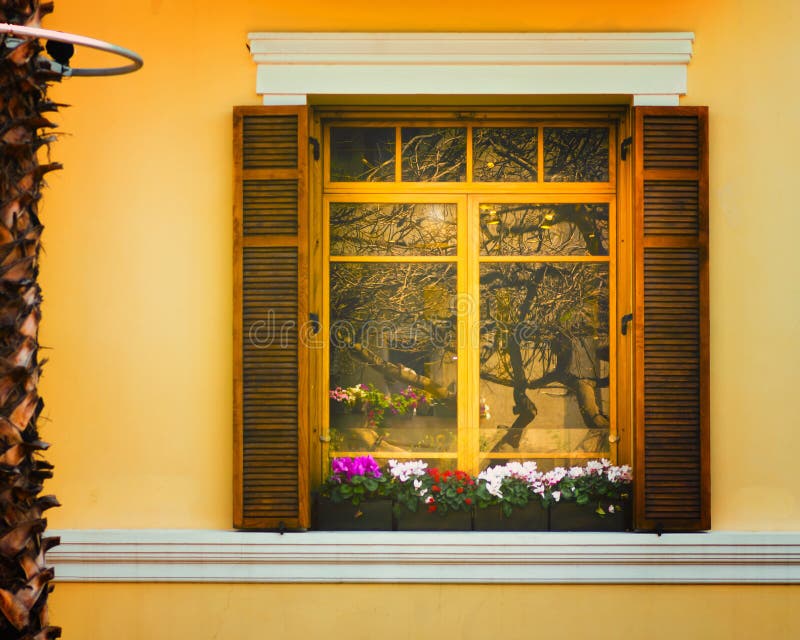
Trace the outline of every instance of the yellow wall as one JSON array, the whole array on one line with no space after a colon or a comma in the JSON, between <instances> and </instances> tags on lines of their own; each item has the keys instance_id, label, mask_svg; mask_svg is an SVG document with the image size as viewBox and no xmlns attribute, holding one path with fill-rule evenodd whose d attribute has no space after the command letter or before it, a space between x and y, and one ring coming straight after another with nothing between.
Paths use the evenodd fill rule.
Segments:
<instances>
[{"instance_id":1,"label":"yellow wall","mask_svg":"<svg viewBox=\"0 0 800 640\"><path fill-rule=\"evenodd\" d=\"M287 586L261 585L59 585L54 593L52 615L65 629L67 637L101 640L125 638L154 640L235 638L239 640L341 638L352 640L420 640L449 638L455 640L562 638L679 640L792 640L800 636L800 616L795 615L800 591L793 587L742 587L496 586L298 585Z\"/></svg>"},{"instance_id":2,"label":"yellow wall","mask_svg":"<svg viewBox=\"0 0 800 640\"><path fill-rule=\"evenodd\" d=\"M248 30L691 30L697 34L685 104L708 104L711 110L712 354L712 520L716 529L799 529L800 519L795 460L800 440L795 404L800 306L792 287L799 274L795 245L800 229L792 188L796 179L800 93L791 78L800 65L800 48L796 43L800 4L795 0L665 0L660 2L575 0L564 2L518 0L498 2L405 0L396 16L389 5L366 0L283 2L183 0L60 0L45 26L91 35L131 47L143 54L147 66L135 75L106 79L71 79L51 92L56 99L74 105L58 116L64 136L51 152L67 169L51 178L44 202L46 254L42 275L46 300L42 342L51 348L43 386L57 476L51 487L66 505L50 519L57 527L230 527L231 518L231 106L256 103L255 68L245 47Z\"/></svg>"},{"instance_id":3,"label":"yellow wall","mask_svg":"<svg viewBox=\"0 0 800 640\"><path fill-rule=\"evenodd\" d=\"M792 290L800 274L795 246L800 228L793 188L797 181L800 46L796 44L800 10L797 0L539 1L405 0L401 3L226 0L60 0L45 26L90 35L131 47L145 56L146 68L133 76L95 80L73 79L52 90L54 98L73 105L58 117L65 135L51 151L67 170L51 177L43 206L46 247L42 276L46 299L42 343L51 347L43 387L57 476L50 486L65 505L49 518L57 528L229 528L231 521L231 106L256 103L254 66L245 47L248 30L587 30L693 30L697 37L685 103L710 105L712 145L712 520L716 529L800 529L796 455L800 448L796 395L800 299ZM374 637L363 625L379 625L384 638L405 637L409 610L416 617L415 637L522 637L520 614L541 632L578 633L592 638L799 638L798 589L782 587L483 587L140 585L59 585L53 599L53 616L73 637L114 638L304 638L362 626L351 638Z\"/></svg>"}]
</instances>

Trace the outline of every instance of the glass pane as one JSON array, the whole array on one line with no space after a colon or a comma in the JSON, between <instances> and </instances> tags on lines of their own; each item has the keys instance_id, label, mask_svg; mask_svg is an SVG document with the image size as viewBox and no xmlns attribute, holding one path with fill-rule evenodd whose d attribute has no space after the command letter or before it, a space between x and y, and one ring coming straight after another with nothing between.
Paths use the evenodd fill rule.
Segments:
<instances>
[{"instance_id":1,"label":"glass pane","mask_svg":"<svg viewBox=\"0 0 800 640\"><path fill-rule=\"evenodd\" d=\"M401 132L402 142L402 180L408 182L463 182L466 178L466 128L410 128L404 127Z\"/></svg>"},{"instance_id":2,"label":"glass pane","mask_svg":"<svg viewBox=\"0 0 800 640\"><path fill-rule=\"evenodd\" d=\"M489 256L526 255L608 255L609 207L608 203L590 204L547 204L505 203L505 204L480 204L481 255Z\"/></svg>"},{"instance_id":3,"label":"glass pane","mask_svg":"<svg viewBox=\"0 0 800 640\"><path fill-rule=\"evenodd\" d=\"M581 128L544 128L544 146L545 182L609 182L609 128L583 127Z\"/></svg>"},{"instance_id":4,"label":"glass pane","mask_svg":"<svg viewBox=\"0 0 800 640\"><path fill-rule=\"evenodd\" d=\"M609 452L609 335L608 322L609 270L607 264L579 263L485 263L481 265L480 338L480 447L483 452L506 453L563 453L566 459L571 452L595 452L600 454Z\"/></svg>"},{"instance_id":5,"label":"glass pane","mask_svg":"<svg viewBox=\"0 0 800 640\"><path fill-rule=\"evenodd\" d=\"M391 182L395 180L395 127L334 127L330 129L331 149L331 159L330 180L338 182Z\"/></svg>"},{"instance_id":6,"label":"glass pane","mask_svg":"<svg viewBox=\"0 0 800 640\"><path fill-rule=\"evenodd\" d=\"M484 182L536 182L538 157L537 146L537 128L481 128L475 127L473 131L473 180Z\"/></svg>"},{"instance_id":7,"label":"glass pane","mask_svg":"<svg viewBox=\"0 0 800 640\"><path fill-rule=\"evenodd\" d=\"M457 449L456 420L457 386L456 335L456 264L395 263L391 264L357 263L332 263L330 267L330 310L331 332L330 370L330 419L332 443L338 451L385 452L454 453Z\"/></svg>"},{"instance_id":8,"label":"glass pane","mask_svg":"<svg viewBox=\"0 0 800 640\"><path fill-rule=\"evenodd\" d=\"M457 204L371 203L348 203L336 202L330 204L330 255L344 256L385 255L392 256L415 255L440 256L456 254Z\"/></svg>"}]
</instances>

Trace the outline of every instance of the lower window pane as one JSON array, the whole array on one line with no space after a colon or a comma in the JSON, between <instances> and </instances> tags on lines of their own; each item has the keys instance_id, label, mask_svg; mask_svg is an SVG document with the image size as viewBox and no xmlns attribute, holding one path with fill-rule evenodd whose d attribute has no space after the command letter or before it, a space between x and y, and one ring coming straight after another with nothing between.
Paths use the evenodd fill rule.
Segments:
<instances>
[{"instance_id":1,"label":"lower window pane","mask_svg":"<svg viewBox=\"0 0 800 640\"><path fill-rule=\"evenodd\" d=\"M331 338L330 361L330 432L332 452L378 452L382 454L425 453L455 453L457 449L456 394L457 384L456 337L456 264L396 263L332 263L330 267L330 306Z\"/></svg>"},{"instance_id":2,"label":"lower window pane","mask_svg":"<svg viewBox=\"0 0 800 640\"><path fill-rule=\"evenodd\" d=\"M480 350L481 384L480 451L489 454L522 454L529 458L579 457L586 453L606 454L609 450L609 337L608 322L609 272L607 264L579 263L485 263L481 265L481 345Z\"/></svg>"}]
</instances>

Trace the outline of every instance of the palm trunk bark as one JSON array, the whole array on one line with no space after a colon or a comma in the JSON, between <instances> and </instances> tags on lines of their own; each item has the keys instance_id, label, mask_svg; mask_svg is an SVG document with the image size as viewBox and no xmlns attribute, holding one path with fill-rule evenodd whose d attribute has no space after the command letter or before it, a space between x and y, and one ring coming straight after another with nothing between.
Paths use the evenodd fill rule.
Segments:
<instances>
[{"instance_id":1,"label":"palm trunk bark","mask_svg":"<svg viewBox=\"0 0 800 640\"><path fill-rule=\"evenodd\" d=\"M43 175L59 165L39 163L37 151L51 139L39 132L53 125L42 115L57 108L47 98L47 81L56 78L36 66L41 47L37 40L29 40L17 45L0 36L0 639L44 640L60 636L60 629L49 625L47 601L54 572L45 565L45 552L57 543L58 539L42 537L47 524L42 512L58 504L54 496L42 496L43 481L52 476L52 466L41 458L41 451L49 446L39 438L37 423L43 404L37 390L41 367L38 355L38 335L41 295L37 281L42 227L37 214ZM0 0L0 22L36 27L42 16L52 11L52 4L31 0Z\"/></svg>"}]
</instances>

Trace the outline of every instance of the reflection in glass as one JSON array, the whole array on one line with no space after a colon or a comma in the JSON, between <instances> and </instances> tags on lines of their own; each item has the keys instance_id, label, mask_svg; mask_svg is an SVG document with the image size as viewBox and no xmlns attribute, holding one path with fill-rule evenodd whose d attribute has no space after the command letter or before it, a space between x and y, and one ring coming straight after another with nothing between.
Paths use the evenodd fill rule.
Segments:
<instances>
[{"instance_id":1,"label":"reflection in glass","mask_svg":"<svg viewBox=\"0 0 800 640\"><path fill-rule=\"evenodd\" d=\"M473 132L473 180L483 182L537 182L537 129L533 128L502 127L496 128L484 128L474 127Z\"/></svg>"},{"instance_id":2,"label":"reflection in glass","mask_svg":"<svg viewBox=\"0 0 800 640\"><path fill-rule=\"evenodd\" d=\"M609 449L609 330L608 325L609 271L607 263L483 263L480 270L480 394L481 398L480 447L483 452L555 453L586 452L606 453Z\"/></svg>"},{"instance_id":3,"label":"reflection in glass","mask_svg":"<svg viewBox=\"0 0 800 640\"><path fill-rule=\"evenodd\" d=\"M456 395L457 373L456 348L456 264L399 263L386 264L364 263L331 263L330 268L330 320L331 324L330 375L330 418L332 445L338 451L385 452L455 452L457 448ZM337 401L337 389L346 392L353 401Z\"/></svg>"},{"instance_id":4,"label":"reflection in glass","mask_svg":"<svg viewBox=\"0 0 800 640\"><path fill-rule=\"evenodd\" d=\"M330 156L331 160L330 179L336 182L392 182L395 178L395 129L391 127L332 127L330 131L331 149Z\"/></svg>"},{"instance_id":5,"label":"reflection in glass","mask_svg":"<svg viewBox=\"0 0 800 640\"><path fill-rule=\"evenodd\" d=\"M609 207L607 203L591 204L547 204L505 203L505 204L480 204L481 255L488 256L529 255L608 255Z\"/></svg>"},{"instance_id":6,"label":"reflection in glass","mask_svg":"<svg viewBox=\"0 0 800 640\"><path fill-rule=\"evenodd\" d=\"M401 131L402 145L402 181L407 182L463 182L466 178L466 128L435 128L403 127Z\"/></svg>"},{"instance_id":7,"label":"reflection in glass","mask_svg":"<svg viewBox=\"0 0 800 640\"><path fill-rule=\"evenodd\" d=\"M605 127L582 127L578 128L544 128L544 178L546 182L609 182L609 140L610 130Z\"/></svg>"},{"instance_id":8,"label":"reflection in glass","mask_svg":"<svg viewBox=\"0 0 800 640\"><path fill-rule=\"evenodd\" d=\"M457 208L456 204L416 203L358 203L332 202L330 206L330 254L337 256L352 256L385 255L389 256L420 255L435 256L456 255L456 230Z\"/></svg>"}]
</instances>

